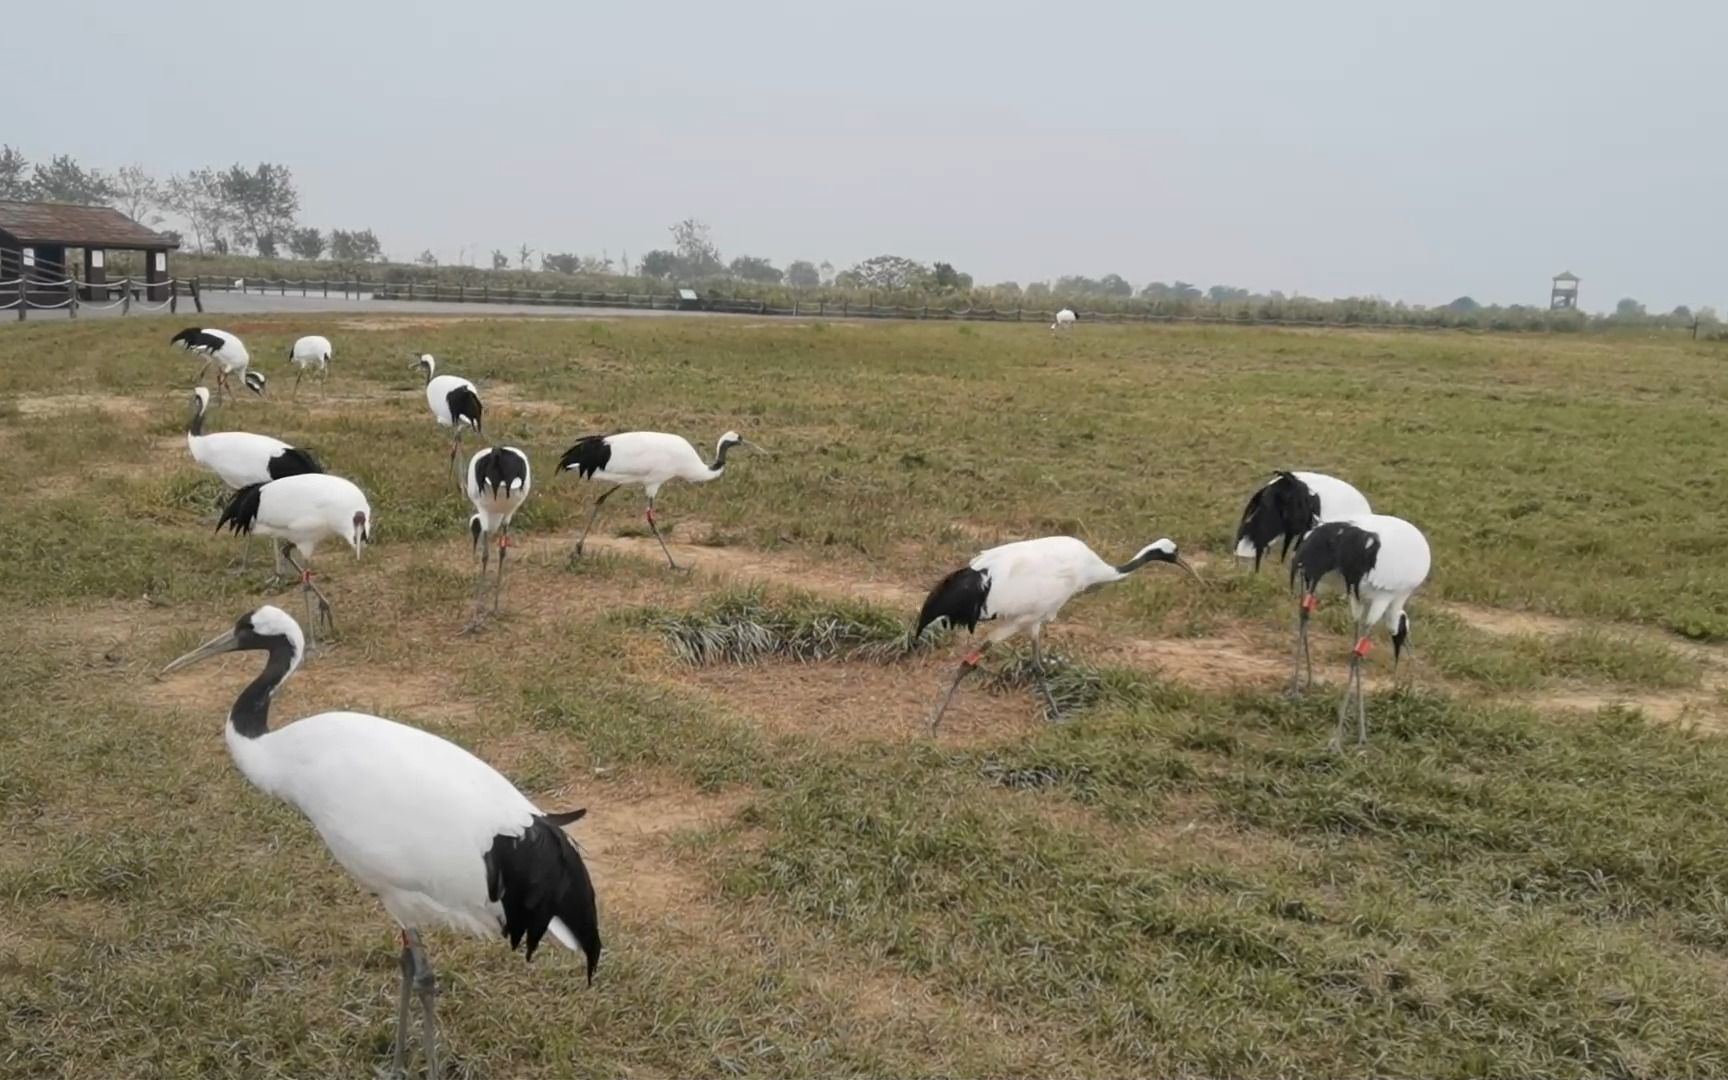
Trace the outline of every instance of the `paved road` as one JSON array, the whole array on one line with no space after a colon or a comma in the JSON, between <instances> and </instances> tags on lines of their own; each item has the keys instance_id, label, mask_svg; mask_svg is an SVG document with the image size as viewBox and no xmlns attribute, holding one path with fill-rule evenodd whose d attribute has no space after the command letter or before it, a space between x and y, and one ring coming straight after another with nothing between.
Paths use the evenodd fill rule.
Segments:
<instances>
[{"instance_id":1,"label":"paved road","mask_svg":"<svg viewBox=\"0 0 1728 1080\"><path fill-rule=\"evenodd\" d=\"M527 304L373 300L368 293L357 298L205 292L203 302L206 314L361 313L380 315L460 315L479 317L526 315L548 318L683 317L757 317L734 313L692 312L661 309L559 306ZM65 310L31 310L27 322L67 320ZM85 307L80 309L79 318L119 316L121 309ZM187 297L180 298L178 315L196 314L196 309ZM15 311L0 312L0 326L17 324ZM134 314L146 313L135 308Z\"/></svg>"}]
</instances>

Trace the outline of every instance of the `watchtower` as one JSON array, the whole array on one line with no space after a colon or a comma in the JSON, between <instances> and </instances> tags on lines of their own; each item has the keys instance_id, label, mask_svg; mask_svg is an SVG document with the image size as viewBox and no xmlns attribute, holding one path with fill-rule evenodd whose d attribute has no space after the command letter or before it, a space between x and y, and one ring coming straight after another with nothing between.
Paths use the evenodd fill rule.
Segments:
<instances>
[{"instance_id":1,"label":"watchtower","mask_svg":"<svg viewBox=\"0 0 1728 1080\"><path fill-rule=\"evenodd\" d=\"M1565 271L1552 278L1550 310L1572 310L1577 308L1579 278L1569 271Z\"/></svg>"}]
</instances>

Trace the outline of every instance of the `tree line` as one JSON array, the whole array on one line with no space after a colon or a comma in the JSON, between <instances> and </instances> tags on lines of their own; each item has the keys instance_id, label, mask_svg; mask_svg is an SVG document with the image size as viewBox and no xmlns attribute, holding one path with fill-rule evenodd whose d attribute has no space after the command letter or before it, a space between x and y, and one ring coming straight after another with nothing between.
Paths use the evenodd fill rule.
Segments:
<instances>
[{"instance_id":1,"label":"tree line","mask_svg":"<svg viewBox=\"0 0 1728 1080\"><path fill-rule=\"evenodd\" d=\"M165 223L169 213L176 216L184 228L159 230L175 243L190 244L197 252L221 255L250 253L270 259L287 255L302 259L330 258L348 262L375 262L385 258L381 243L371 229L325 231L298 222L299 196L288 166L263 162L252 168L237 163L226 168L205 167L159 179L135 163L112 171L83 166L69 155L55 155L45 162L31 163L18 149L0 145L0 199L73 203L111 206L152 229Z\"/></svg>"}]
</instances>

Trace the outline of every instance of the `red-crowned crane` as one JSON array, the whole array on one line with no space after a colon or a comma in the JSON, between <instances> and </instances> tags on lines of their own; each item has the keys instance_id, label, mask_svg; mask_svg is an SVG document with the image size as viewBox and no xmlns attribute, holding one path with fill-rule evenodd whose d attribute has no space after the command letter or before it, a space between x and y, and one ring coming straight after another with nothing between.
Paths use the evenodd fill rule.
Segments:
<instances>
[{"instance_id":1,"label":"red-crowned crane","mask_svg":"<svg viewBox=\"0 0 1728 1080\"><path fill-rule=\"evenodd\" d=\"M203 432L210 396L207 388L200 386L193 390L193 411L187 427L187 444L191 457L200 465L212 472L231 490L292 475L323 472L321 465L309 453L270 436L243 432Z\"/></svg>"},{"instance_id":2,"label":"red-crowned crane","mask_svg":"<svg viewBox=\"0 0 1728 1080\"><path fill-rule=\"evenodd\" d=\"M1077 315L1075 311L1067 307L1055 312L1054 321L1051 326L1051 332L1071 329L1077 321Z\"/></svg>"},{"instance_id":3,"label":"red-crowned crane","mask_svg":"<svg viewBox=\"0 0 1728 1080\"><path fill-rule=\"evenodd\" d=\"M431 354L420 354L414 363L425 375L425 392L428 405L439 426L453 428L453 439L450 452L450 462L453 473L459 475L458 453L464 427L472 429L477 435L482 433L482 417L483 407L475 385L467 379L452 375L436 375L436 360Z\"/></svg>"},{"instance_id":4,"label":"red-crowned crane","mask_svg":"<svg viewBox=\"0 0 1728 1080\"><path fill-rule=\"evenodd\" d=\"M315 370L318 375L321 395L327 391L328 364L334 354L328 338L317 335L309 335L298 338L289 350L288 359L297 371L292 395L297 397L298 385L309 370Z\"/></svg>"},{"instance_id":5,"label":"red-crowned crane","mask_svg":"<svg viewBox=\"0 0 1728 1080\"><path fill-rule=\"evenodd\" d=\"M1391 629L1395 667L1409 638L1410 621L1405 605L1426 580L1431 566L1431 549L1420 529L1396 516L1366 514L1316 526L1300 544L1291 563L1291 585L1302 584L1292 691L1301 692L1297 679L1305 661L1311 684L1312 666L1308 651L1307 622L1316 592L1324 584L1342 588L1349 601L1357 635L1331 747L1340 751L1351 700L1355 699L1360 743L1366 744L1367 728L1360 669L1369 648L1371 630L1382 622Z\"/></svg>"},{"instance_id":6,"label":"red-crowned crane","mask_svg":"<svg viewBox=\"0 0 1728 1080\"><path fill-rule=\"evenodd\" d=\"M435 1005L437 982L420 933L441 926L480 936L503 935L514 951L525 940L528 961L547 934L567 948L584 952L590 985L602 950L593 885L580 853L563 829L586 812L544 813L492 767L459 746L421 730L368 714L344 711L317 713L271 731L268 717L272 699L306 654L300 626L281 609L266 605L240 617L233 628L165 666L162 677L209 657L240 650L266 653L264 671L241 691L229 712L224 736L234 763L251 784L297 808L313 825L330 853L359 885L376 895L401 932L401 976L393 1075L405 1076L411 994L419 996L426 1075L433 1080L440 1076Z\"/></svg>"},{"instance_id":7,"label":"red-crowned crane","mask_svg":"<svg viewBox=\"0 0 1728 1080\"><path fill-rule=\"evenodd\" d=\"M188 351L203 354L207 358L194 382L200 382L213 363L217 369L217 384L219 391L226 391L231 399L234 395L229 380L231 376L238 374L246 387L259 396L263 396L266 386L266 378L260 373L249 370L249 354L239 338L226 330L193 327L184 329L170 339L171 344L179 344Z\"/></svg>"},{"instance_id":8,"label":"red-crowned crane","mask_svg":"<svg viewBox=\"0 0 1728 1080\"><path fill-rule=\"evenodd\" d=\"M475 610L469 629L477 629L484 615L484 592L489 556L488 539L497 537L498 565L496 582L493 592L492 614L497 615L500 606L506 554L510 546L509 529L513 517L530 495L532 481L528 456L518 448L506 446L482 449L469 461L465 491L476 511L470 520L470 532L480 560L480 568L475 587Z\"/></svg>"},{"instance_id":9,"label":"red-crowned crane","mask_svg":"<svg viewBox=\"0 0 1728 1080\"><path fill-rule=\"evenodd\" d=\"M225 528L242 535L260 534L280 541L278 551L298 571L307 605L309 627L334 631L333 615L327 599L313 582L309 564L316 547L327 540L348 543L358 559L370 539L375 521L367 498L355 484L341 477L321 473L296 475L241 488L230 498L217 525L218 532ZM306 565L295 559L289 548L299 552ZM318 606L316 616L313 611L314 597Z\"/></svg>"},{"instance_id":10,"label":"red-crowned crane","mask_svg":"<svg viewBox=\"0 0 1728 1080\"><path fill-rule=\"evenodd\" d=\"M1323 522L1372 513L1368 500L1357 488L1342 480L1322 473L1280 470L1250 497L1242 515L1236 535L1236 555L1241 558L1253 558L1256 572L1267 552L1275 545L1280 545L1280 561L1315 526Z\"/></svg>"},{"instance_id":11,"label":"red-crowned crane","mask_svg":"<svg viewBox=\"0 0 1728 1080\"><path fill-rule=\"evenodd\" d=\"M655 498L662 485L675 478L698 484L720 478L726 468L728 451L740 445L764 454L769 452L730 430L718 440L714 461L706 463L688 440L673 434L639 431L581 437L560 459L559 470L576 472L581 479L596 479L613 485L598 496L571 558L581 557L585 540L607 498L622 486L642 486L648 501L645 516L672 569L679 569L656 526Z\"/></svg>"},{"instance_id":12,"label":"red-crowned crane","mask_svg":"<svg viewBox=\"0 0 1728 1080\"><path fill-rule=\"evenodd\" d=\"M1040 644L1041 632L1071 598L1093 588L1121 580L1151 561L1175 564L1201 582L1199 575L1179 556L1176 542L1164 537L1144 547L1130 561L1116 566L1105 561L1081 540L1065 535L1009 543L980 552L969 564L948 574L929 592L919 615L915 637L937 619L946 619L949 626L975 631L979 622L997 622L963 660L929 725L933 735L963 678L977 667L985 651L992 645L1024 632L1031 640L1033 661L1051 720L1060 720L1060 712L1048 684Z\"/></svg>"}]
</instances>

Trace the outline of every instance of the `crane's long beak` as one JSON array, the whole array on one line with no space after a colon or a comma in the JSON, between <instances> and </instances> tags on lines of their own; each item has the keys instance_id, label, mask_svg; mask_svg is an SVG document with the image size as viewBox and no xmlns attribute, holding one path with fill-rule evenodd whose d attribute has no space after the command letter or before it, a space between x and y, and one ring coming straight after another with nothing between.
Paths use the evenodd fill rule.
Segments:
<instances>
[{"instance_id":1,"label":"crane's long beak","mask_svg":"<svg viewBox=\"0 0 1728 1080\"><path fill-rule=\"evenodd\" d=\"M203 660L225 653L235 651L240 647L234 631L230 630L219 635L192 651L174 660L158 673L159 678Z\"/></svg>"},{"instance_id":2,"label":"crane's long beak","mask_svg":"<svg viewBox=\"0 0 1728 1080\"><path fill-rule=\"evenodd\" d=\"M746 447L765 456L774 456L771 451L749 440L740 438L740 444Z\"/></svg>"},{"instance_id":3,"label":"crane's long beak","mask_svg":"<svg viewBox=\"0 0 1728 1080\"><path fill-rule=\"evenodd\" d=\"M1180 557L1178 556L1172 560L1174 564L1188 573L1195 581L1203 586L1206 584L1204 580L1191 565Z\"/></svg>"}]
</instances>

